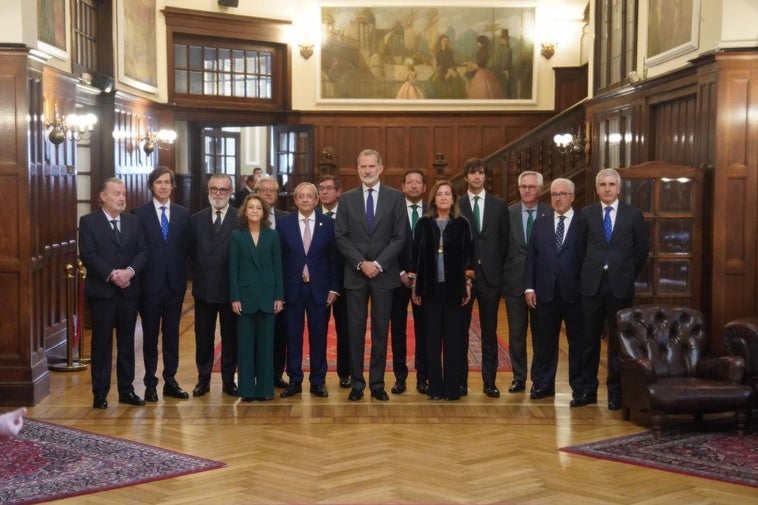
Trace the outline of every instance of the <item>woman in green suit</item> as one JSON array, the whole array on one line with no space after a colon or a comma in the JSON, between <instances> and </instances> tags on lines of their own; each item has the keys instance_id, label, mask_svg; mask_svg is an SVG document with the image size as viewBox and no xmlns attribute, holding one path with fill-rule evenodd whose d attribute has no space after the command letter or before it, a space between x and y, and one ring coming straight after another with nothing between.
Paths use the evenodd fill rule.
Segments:
<instances>
[{"instance_id":1,"label":"woman in green suit","mask_svg":"<svg viewBox=\"0 0 758 505\"><path fill-rule=\"evenodd\" d=\"M273 347L275 315L283 309L283 284L279 237L276 231L269 228L269 207L258 194L248 194L239 209L240 229L233 231L230 240L230 292L233 312L237 315L239 396L245 401L272 399L274 394L273 373Z\"/></svg>"}]
</instances>

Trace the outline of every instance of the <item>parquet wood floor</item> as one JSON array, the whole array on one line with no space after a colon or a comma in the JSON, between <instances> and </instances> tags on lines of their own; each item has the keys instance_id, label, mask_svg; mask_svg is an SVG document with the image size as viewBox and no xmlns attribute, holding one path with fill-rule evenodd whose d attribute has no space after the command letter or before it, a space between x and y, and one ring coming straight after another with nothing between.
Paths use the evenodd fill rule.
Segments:
<instances>
[{"instance_id":1,"label":"parquet wood floor","mask_svg":"<svg viewBox=\"0 0 758 505\"><path fill-rule=\"evenodd\" d=\"M63 504L364 504L641 504L756 504L755 489L558 452L559 447L646 430L645 418L633 417L633 422L622 422L620 413L607 411L603 389L599 405L569 409L565 339L562 343L556 398L534 401L524 394L507 394L511 373L498 375L501 398L492 400L483 395L480 373L471 373L469 395L458 402L433 402L411 389L383 404L366 397L360 402L348 402L346 390L338 388L336 374L328 374L329 399L319 399L307 395L248 405L222 394L219 374L214 374L211 393L184 401L167 398L142 408L119 405L113 386L107 411L92 410L89 372L51 373L51 395L29 410L29 416L98 433L132 440L227 463L227 468L64 500ZM179 383L189 392L195 384L193 312L187 309L182 321ZM505 309L501 307L500 334L506 335ZM140 365L135 384L138 394L142 394ZM389 389L395 379L390 372L385 378ZM407 383L415 386L414 375Z\"/></svg>"}]
</instances>

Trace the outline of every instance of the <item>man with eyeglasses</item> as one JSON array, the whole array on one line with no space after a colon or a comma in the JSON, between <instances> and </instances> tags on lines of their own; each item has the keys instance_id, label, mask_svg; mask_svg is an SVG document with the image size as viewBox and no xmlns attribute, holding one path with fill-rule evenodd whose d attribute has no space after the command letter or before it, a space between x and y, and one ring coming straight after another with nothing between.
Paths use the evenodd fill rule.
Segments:
<instances>
[{"instance_id":1,"label":"man with eyeglasses","mask_svg":"<svg viewBox=\"0 0 758 505\"><path fill-rule=\"evenodd\" d=\"M538 218L534 224L525 262L525 303L535 314L538 322L533 336L532 385L529 398L536 400L555 396L555 379L557 370L561 324L565 323L567 339L569 346L569 383L575 399L583 393L581 366L584 340L584 332L581 308L580 277L586 244L586 224L582 216L573 210L574 192L574 183L566 178L554 179L551 185L551 200L553 211Z\"/></svg>"},{"instance_id":2,"label":"man with eyeglasses","mask_svg":"<svg viewBox=\"0 0 758 505\"><path fill-rule=\"evenodd\" d=\"M232 190L232 180L227 174L215 173L208 178L208 198L210 206L193 214L190 219L191 253L193 268L192 294L195 302L195 324L196 362L198 373L198 381L192 392L194 397L200 397L209 392L214 359L216 324L217 317L220 323L222 392L236 398L238 390L235 380L237 357L236 319L232 311L229 295L229 243L231 232L238 227L237 209L229 203Z\"/></svg>"},{"instance_id":3,"label":"man with eyeglasses","mask_svg":"<svg viewBox=\"0 0 758 505\"><path fill-rule=\"evenodd\" d=\"M343 283L342 272L340 272L340 294L330 307L332 316L334 318L336 335L337 371L340 388L351 388L350 369L349 338L346 300ZM320 206L315 210L335 220L342 190L340 180L334 175L323 175L318 182L318 190Z\"/></svg>"},{"instance_id":4,"label":"man with eyeglasses","mask_svg":"<svg viewBox=\"0 0 758 505\"><path fill-rule=\"evenodd\" d=\"M600 201L585 207L582 211L588 226L587 253L584 261L581 278L582 307L586 328L587 341L583 366L585 393L572 401L571 406L577 407L597 403L598 372L603 329L606 324L608 328L607 386L609 410L619 410L622 405L618 334L616 322L616 311L632 306L635 280L647 262L649 250L648 233L642 210L619 201L621 178L616 170L608 168L600 171L596 177L596 190Z\"/></svg>"},{"instance_id":5,"label":"man with eyeglasses","mask_svg":"<svg viewBox=\"0 0 758 505\"><path fill-rule=\"evenodd\" d=\"M282 311L276 315L275 326L274 349L274 386L281 389L286 389L289 384L283 378L286 361L286 351L288 335L284 313L286 311ZM279 190L279 185L276 178L270 175L263 175L255 185L255 190L272 210L269 214L270 224L270 229L276 229L276 221L289 213L281 210L276 207Z\"/></svg>"},{"instance_id":6,"label":"man with eyeglasses","mask_svg":"<svg viewBox=\"0 0 758 505\"><path fill-rule=\"evenodd\" d=\"M518 185L520 201L508 207L510 229L507 255L505 260L503 280L503 291L507 313L509 337L509 354L512 365L513 379L508 389L508 393L517 393L525 390L528 366L526 341L528 324L533 337L535 333L534 311L527 306L524 297L524 269L528 244L536 219L551 213L551 206L539 202L543 179L542 174L534 171L525 171L518 175Z\"/></svg>"}]
</instances>

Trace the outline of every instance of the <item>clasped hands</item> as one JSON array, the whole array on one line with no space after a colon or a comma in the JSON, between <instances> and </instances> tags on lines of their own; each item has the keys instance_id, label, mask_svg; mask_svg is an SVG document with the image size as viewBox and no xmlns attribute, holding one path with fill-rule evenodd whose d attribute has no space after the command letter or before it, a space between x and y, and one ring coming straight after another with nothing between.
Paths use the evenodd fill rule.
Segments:
<instances>
[{"instance_id":1,"label":"clasped hands","mask_svg":"<svg viewBox=\"0 0 758 505\"><path fill-rule=\"evenodd\" d=\"M134 275L131 269L114 269L111 273L108 280L120 288L124 289L128 287Z\"/></svg>"}]
</instances>

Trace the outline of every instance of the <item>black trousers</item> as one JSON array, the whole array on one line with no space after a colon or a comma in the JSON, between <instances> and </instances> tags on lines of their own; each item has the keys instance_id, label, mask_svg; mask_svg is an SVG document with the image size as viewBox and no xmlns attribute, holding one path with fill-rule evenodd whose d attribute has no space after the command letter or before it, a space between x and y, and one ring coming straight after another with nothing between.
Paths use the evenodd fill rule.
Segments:
<instances>
[{"instance_id":1,"label":"black trousers","mask_svg":"<svg viewBox=\"0 0 758 505\"><path fill-rule=\"evenodd\" d=\"M439 283L435 294L431 296L425 296L422 301L426 348L426 352L429 387L429 395L451 399L456 399L460 397L460 388L462 381L460 362L466 357L467 349L464 345L461 331L455 330L461 326L465 309L461 305L461 299L452 297L445 291L445 283Z\"/></svg>"},{"instance_id":2,"label":"black trousers","mask_svg":"<svg viewBox=\"0 0 758 505\"><path fill-rule=\"evenodd\" d=\"M116 329L117 352L116 366L118 391L120 395L126 395L134 391L133 384L135 373L134 335L139 304L139 299L128 299L119 294L109 299L87 298L92 318L91 369L92 391L95 396L106 395L109 391L111 382L112 362L113 330Z\"/></svg>"},{"instance_id":3,"label":"black trousers","mask_svg":"<svg viewBox=\"0 0 758 505\"><path fill-rule=\"evenodd\" d=\"M408 374L407 359L407 327L408 307L411 297L411 289L401 285L393 290L393 296L391 318L391 342L393 358L393 371L397 382L405 382ZM422 313L423 306L411 304L412 309L415 339L415 353L414 364L417 374L417 382L426 383L428 379L426 359L426 350L424 330L424 323Z\"/></svg>"},{"instance_id":4,"label":"black trousers","mask_svg":"<svg viewBox=\"0 0 758 505\"><path fill-rule=\"evenodd\" d=\"M217 319L219 320L221 339L221 373L223 384L234 384L237 365L237 350L236 319L232 311L230 302L218 303L208 302L201 299L195 298L195 321L196 363L198 371L198 383L206 385L210 383L214 359L216 324Z\"/></svg>"},{"instance_id":5,"label":"black trousers","mask_svg":"<svg viewBox=\"0 0 758 505\"><path fill-rule=\"evenodd\" d=\"M477 268L477 279L473 282L472 293L472 301L464 307L462 327L464 349L468 350L469 342L469 330L473 307L473 300L476 299L478 304L481 327L482 369L482 376L484 385L495 385L498 362L497 327L498 312L501 298L502 285L490 286L482 277ZM462 385L467 387L469 366L467 351L463 356L461 368L462 380Z\"/></svg>"}]
</instances>

